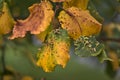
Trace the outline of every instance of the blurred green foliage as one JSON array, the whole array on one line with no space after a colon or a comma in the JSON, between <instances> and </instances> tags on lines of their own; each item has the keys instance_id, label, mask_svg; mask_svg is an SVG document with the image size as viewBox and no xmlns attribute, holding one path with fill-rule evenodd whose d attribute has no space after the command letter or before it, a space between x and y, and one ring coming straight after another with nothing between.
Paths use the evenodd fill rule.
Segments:
<instances>
[{"instance_id":1,"label":"blurred green foliage","mask_svg":"<svg viewBox=\"0 0 120 80\"><path fill-rule=\"evenodd\" d=\"M32 4L40 2L40 0L6 0L8 3L11 10L11 12L15 18L18 18L16 19L21 18L19 19L25 18L29 15L28 6L29 8Z\"/></svg>"},{"instance_id":2,"label":"blurred green foliage","mask_svg":"<svg viewBox=\"0 0 120 80\"><path fill-rule=\"evenodd\" d=\"M87 64L87 66L79 63L79 62L76 61L76 57L72 55L72 57L67 66L65 69L61 69L60 67L57 67L55 71L51 73L46 73L41 69L37 67L36 67L35 63L36 59L35 57L38 50L37 50L40 45L35 45L34 43L38 42L37 41L33 36L28 34L26 38L19 39L13 40L12 41L8 40L8 35L4 37L1 37L0 35L0 74L2 74L3 70L2 65L2 57L1 59L2 53L2 47L5 46L5 61L6 67L8 71L13 72L13 74L18 74L16 75L24 76L28 75L32 77L36 80L39 80L44 77L47 79L45 80L79 80L111 80L103 71L99 70L99 68L94 69L89 67ZM120 0L90 0L89 3L88 8L93 16L98 20L103 23L104 21L103 28L107 27L104 24L108 23L109 25L115 17L117 15L120 13ZM29 14L28 7L35 3L37 3L41 1L39 0L5 0L9 5L10 10L15 20L18 19L22 19L26 18ZM109 50L114 50L118 56L119 59L120 57L120 44L117 43L120 41L116 42L112 41L109 43L107 43L105 39L103 40L99 40L104 42L105 46L107 46L107 51L109 54ZM110 38L120 39L119 38L120 30L118 29L113 29L112 33L109 35L111 35ZM107 30L103 30L99 36L98 35L98 39L100 39L106 37L108 38L109 37L107 32L108 32L110 27L108 25ZM108 68L106 69L109 75L110 75L113 77L115 77L117 70L113 70L112 68L114 67L109 67L109 70ZM2 6L2 0L0 0L0 9ZM114 66L110 63L108 63L108 66ZM118 25L116 26L120 27L120 25ZM115 22L114 24L116 24ZM11 76L11 73L10 74ZM1 78L1 75L0 76Z\"/></svg>"}]
</instances>

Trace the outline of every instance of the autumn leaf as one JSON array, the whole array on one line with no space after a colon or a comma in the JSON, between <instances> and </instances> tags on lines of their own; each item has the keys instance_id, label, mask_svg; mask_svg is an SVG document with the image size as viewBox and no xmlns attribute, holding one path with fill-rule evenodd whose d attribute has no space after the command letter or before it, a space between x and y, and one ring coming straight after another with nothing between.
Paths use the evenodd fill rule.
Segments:
<instances>
[{"instance_id":1,"label":"autumn leaf","mask_svg":"<svg viewBox=\"0 0 120 80\"><path fill-rule=\"evenodd\" d=\"M51 22L54 15L54 13L52 9L52 5L47 1L43 1L39 4L34 4L34 5L30 7L29 6L30 14L28 18L24 20L18 20L14 27L13 31L13 35L9 38L12 39L20 37L24 37L27 31L30 31L32 35L33 34L39 34L47 29L50 24L50 22Z\"/></svg>"},{"instance_id":2,"label":"autumn leaf","mask_svg":"<svg viewBox=\"0 0 120 80\"><path fill-rule=\"evenodd\" d=\"M8 6L6 2L4 2L3 5L2 11L0 17L0 34L6 34L10 32L12 27L13 27L13 26L15 22L11 15L9 10L8 7Z\"/></svg>"},{"instance_id":3,"label":"autumn leaf","mask_svg":"<svg viewBox=\"0 0 120 80\"><path fill-rule=\"evenodd\" d=\"M51 47L47 45L44 45L38 54L38 58L39 58L37 62L37 66L38 66L42 67L45 72L48 72L53 71L54 67L55 67L56 63L55 59L52 53Z\"/></svg>"},{"instance_id":4,"label":"autumn leaf","mask_svg":"<svg viewBox=\"0 0 120 80\"><path fill-rule=\"evenodd\" d=\"M87 7L89 0L72 0L68 2L64 2L63 5L64 9L66 9L74 6L75 7L85 10Z\"/></svg>"},{"instance_id":5,"label":"autumn leaf","mask_svg":"<svg viewBox=\"0 0 120 80\"><path fill-rule=\"evenodd\" d=\"M72 0L70 0L50 0L53 2L68 2Z\"/></svg>"},{"instance_id":6,"label":"autumn leaf","mask_svg":"<svg viewBox=\"0 0 120 80\"><path fill-rule=\"evenodd\" d=\"M94 35L99 33L101 29L101 24L97 21L96 20L96 19L91 16L88 10L82 10L75 7L71 7L71 8L66 9L68 10L61 11L59 17L58 17L62 28L67 30L70 36L75 40L79 38L81 36L87 36Z\"/></svg>"},{"instance_id":7,"label":"autumn leaf","mask_svg":"<svg viewBox=\"0 0 120 80\"><path fill-rule=\"evenodd\" d=\"M50 25L47 29L39 34L35 35L37 38L38 39L43 42L45 41L47 35L52 29L52 25Z\"/></svg>"},{"instance_id":8,"label":"autumn leaf","mask_svg":"<svg viewBox=\"0 0 120 80\"><path fill-rule=\"evenodd\" d=\"M54 31L51 32L48 37L47 44L43 45L39 53L38 54L38 58L37 65L41 67L42 67L45 72L49 72L53 71L55 66L58 65L60 65L64 68L70 57L69 53L70 41L66 31L64 30L58 30L54 32Z\"/></svg>"},{"instance_id":9,"label":"autumn leaf","mask_svg":"<svg viewBox=\"0 0 120 80\"><path fill-rule=\"evenodd\" d=\"M113 69L114 70L118 70L119 68L119 59L116 53L115 52L115 51L110 50L109 55L109 57L114 61L111 62Z\"/></svg>"}]
</instances>

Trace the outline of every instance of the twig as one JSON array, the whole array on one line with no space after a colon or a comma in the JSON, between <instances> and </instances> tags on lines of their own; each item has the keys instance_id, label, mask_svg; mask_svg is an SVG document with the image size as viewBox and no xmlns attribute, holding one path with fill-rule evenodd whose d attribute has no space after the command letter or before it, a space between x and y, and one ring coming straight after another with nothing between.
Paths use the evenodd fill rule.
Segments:
<instances>
[{"instance_id":1,"label":"twig","mask_svg":"<svg viewBox=\"0 0 120 80\"><path fill-rule=\"evenodd\" d=\"M120 42L120 37L119 39L113 38L101 38L101 40L107 42L107 41L116 42Z\"/></svg>"}]
</instances>

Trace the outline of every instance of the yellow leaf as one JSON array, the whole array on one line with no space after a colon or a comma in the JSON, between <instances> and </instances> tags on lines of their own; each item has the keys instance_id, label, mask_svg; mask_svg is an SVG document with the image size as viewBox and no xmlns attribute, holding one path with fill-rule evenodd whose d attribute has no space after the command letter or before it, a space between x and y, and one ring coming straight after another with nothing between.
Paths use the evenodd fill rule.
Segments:
<instances>
[{"instance_id":1,"label":"yellow leaf","mask_svg":"<svg viewBox=\"0 0 120 80\"><path fill-rule=\"evenodd\" d=\"M40 51L38 56L39 58L37 62L37 65L41 67L42 67L45 72L51 72L54 68L56 64L56 61L53 54L51 47L47 45L44 46L42 51Z\"/></svg>"},{"instance_id":2,"label":"yellow leaf","mask_svg":"<svg viewBox=\"0 0 120 80\"><path fill-rule=\"evenodd\" d=\"M68 2L72 0L70 0L50 0L53 2Z\"/></svg>"},{"instance_id":3,"label":"yellow leaf","mask_svg":"<svg viewBox=\"0 0 120 80\"><path fill-rule=\"evenodd\" d=\"M13 27L14 23L15 23L13 18L12 17L8 8L7 2L6 4L4 1L3 5L2 12L0 16L0 34L6 34L10 32L12 27Z\"/></svg>"},{"instance_id":4,"label":"yellow leaf","mask_svg":"<svg viewBox=\"0 0 120 80\"><path fill-rule=\"evenodd\" d=\"M24 37L27 31L30 31L32 35L33 34L39 34L47 29L50 24L50 22L51 22L54 15L54 13L52 9L52 5L47 1L43 1L39 4L34 4L34 5L30 7L29 6L30 14L28 18L24 20L18 20L14 27L13 31L13 35L9 38L12 39L20 37Z\"/></svg>"},{"instance_id":5,"label":"yellow leaf","mask_svg":"<svg viewBox=\"0 0 120 80\"><path fill-rule=\"evenodd\" d=\"M69 35L74 39L76 40L77 39L81 36L87 36L94 35L99 33L101 29L101 24L95 19L90 15L89 11L85 10L82 10L75 7L71 7L64 11L61 11L59 17L58 17L62 28L67 30Z\"/></svg>"},{"instance_id":6,"label":"yellow leaf","mask_svg":"<svg viewBox=\"0 0 120 80\"><path fill-rule=\"evenodd\" d=\"M87 7L89 0L72 0L68 2L65 2L64 1L63 6L66 10L66 8L74 7L73 6L78 8L83 9L85 10Z\"/></svg>"},{"instance_id":7,"label":"yellow leaf","mask_svg":"<svg viewBox=\"0 0 120 80\"><path fill-rule=\"evenodd\" d=\"M35 35L37 38L38 39L43 42L44 42L45 39L48 33L52 30L52 26L50 25L47 29L39 34Z\"/></svg>"},{"instance_id":8,"label":"yellow leaf","mask_svg":"<svg viewBox=\"0 0 120 80\"><path fill-rule=\"evenodd\" d=\"M62 65L63 69L66 65L66 64L68 61L70 57L68 53L69 53L69 47L70 45L63 41L64 42L55 42L54 45L54 50L52 50L56 52L55 57L57 64Z\"/></svg>"},{"instance_id":9,"label":"yellow leaf","mask_svg":"<svg viewBox=\"0 0 120 80\"><path fill-rule=\"evenodd\" d=\"M109 56L112 60L111 65L112 63L113 70L118 70L119 68L119 60L117 54L113 51L111 50L109 54Z\"/></svg>"},{"instance_id":10,"label":"yellow leaf","mask_svg":"<svg viewBox=\"0 0 120 80\"><path fill-rule=\"evenodd\" d=\"M55 32L51 32L49 35L47 43L49 43L43 46L38 54L38 58L37 65L41 67L42 67L45 72L50 72L54 70L54 68L56 65L60 65L64 68L65 67L67 62L68 62L69 58L70 58L69 51L70 44L68 35L66 35L66 31L64 30L61 31L63 32L59 31L61 32L59 33L63 33L58 35L58 33L56 34L53 33Z\"/></svg>"}]
</instances>

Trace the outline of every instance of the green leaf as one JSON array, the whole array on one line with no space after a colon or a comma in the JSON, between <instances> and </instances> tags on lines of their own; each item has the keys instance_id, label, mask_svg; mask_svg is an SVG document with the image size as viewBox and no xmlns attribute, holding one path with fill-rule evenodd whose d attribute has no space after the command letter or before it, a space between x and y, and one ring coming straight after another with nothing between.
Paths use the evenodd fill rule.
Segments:
<instances>
[{"instance_id":1,"label":"green leaf","mask_svg":"<svg viewBox=\"0 0 120 80\"><path fill-rule=\"evenodd\" d=\"M75 41L74 40L75 50L75 54L82 57L87 57L94 56L98 57L99 61L102 62L107 61L105 60L111 61L113 60L109 58L106 53L104 49L105 49L105 48L104 44L99 43L96 39L95 36L91 36L87 37L85 36L81 36L80 38Z\"/></svg>"},{"instance_id":2,"label":"green leaf","mask_svg":"<svg viewBox=\"0 0 120 80\"><path fill-rule=\"evenodd\" d=\"M103 50L104 49L104 45L99 43L95 38L95 36L91 36L87 37L85 36L81 36L80 38L75 41L74 40L75 48L75 53L76 55L84 57L95 56L99 55Z\"/></svg>"}]
</instances>

